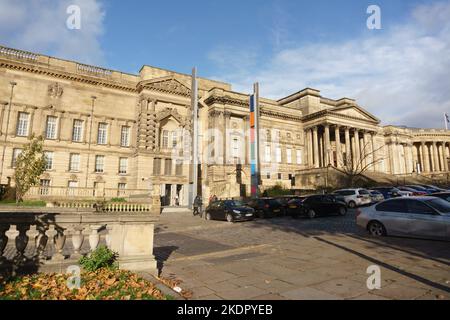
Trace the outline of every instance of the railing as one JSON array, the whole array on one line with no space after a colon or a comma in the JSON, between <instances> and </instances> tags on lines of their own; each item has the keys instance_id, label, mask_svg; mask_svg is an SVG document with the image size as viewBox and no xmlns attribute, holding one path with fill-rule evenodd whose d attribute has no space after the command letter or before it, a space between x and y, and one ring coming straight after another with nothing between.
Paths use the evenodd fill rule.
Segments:
<instances>
[{"instance_id":1,"label":"railing","mask_svg":"<svg viewBox=\"0 0 450 320\"><path fill-rule=\"evenodd\" d=\"M83 73L91 74L96 76L107 77L111 76L113 72L114 71L98 67L88 65L77 63L77 71Z\"/></svg>"},{"instance_id":2,"label":"railing","mask_svg":"<svg viewBox=\"0 0 450 320\"><path fill-rule=\"evenodd\" d=\"M52 187L32 187L27 193L25 197L27 199L65 199L69 198L73 199L94 200L103 198L107 199L116 198L126 198L140 196L143 198L150 198L150 191L145 189L131 189L89 188L79 188L57 187Z\"/></svg>"},{"instance_id":3,"label":"railing","mask_svg":"<svg viewBox=\"0 0 450 320\"><path fill-rule=\"evenodd\" d=\"M62 272L70 265L76 265L80 257L96 249L100 243L104 243L111 249L119 254L119 267L132 270L145 270L156 273L156 262L153 256L153 239L154 227L157 217L149 214L143 215L123 215L115 213L97 214L91 211L79 212L49 209L15 209L0 209L0 272L13 275L22 272L36 271L51 272Z\"/></svg>"},{"instance_id":4,"label":"railing","mask_svg":"<svg viewBox=\"0 0 450 320\"><path fill-rule=\"evenodd\" d=\"M30 52L14 49L1 46L0 47L0 55L2 55L19 59L31 60L36 61L38 60L38 55Z\"/></svg>"},{"instance_id":5,"label":"railing","mask_svg":"<svg viewBox=\"0 0 450 320\"><path fill-rule=\"evenodd\" d=\"M143 203L113 202L104 204L101 208L98 208L99 204L91 202L80 202L68 201L66 202L54 202L53 207L63 208L78 209L89 209L98 210L104 212L151 212L153 207L152 205Z\"/></svg>"}]
</instances>

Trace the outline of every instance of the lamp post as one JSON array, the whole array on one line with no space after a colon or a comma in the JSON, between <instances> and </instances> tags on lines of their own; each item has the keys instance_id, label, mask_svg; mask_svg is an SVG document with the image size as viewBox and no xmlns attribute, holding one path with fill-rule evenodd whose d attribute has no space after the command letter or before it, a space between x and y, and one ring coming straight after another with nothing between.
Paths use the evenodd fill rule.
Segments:
<instances>
[{"instance_id":1,"label":"lamp post","mask_svg":"<svg viewBox=\"0 0 450 320\"><path fill-rule=\"evenodd\" d=\"M5 156L6 146L8 133L10 120L10 116L12 104L14 88L17 84L16 82L12 81L10 83L11 87L9 105L8 110L6 127L4 141L2 152L1 168L0 175L0 184L1 184L3 176L3 172ZM0 125L3 126L2 122Z\"/></svg>"},{"instance_id":2,"label":"lamp post","mask_svg":"<svg viewBox=\"0 0 450 320\"><path fill-rule=\"evenodd\" d=\"M91 107L90 124L88 146L88 155L86 173L85 188L89 187L88 186L89 169L90 157L91 140L92 134L93 118L93 114L94 110L95 102L97 98L96 96L91 96L92 102Z\"/></svg>"}]
</instances>

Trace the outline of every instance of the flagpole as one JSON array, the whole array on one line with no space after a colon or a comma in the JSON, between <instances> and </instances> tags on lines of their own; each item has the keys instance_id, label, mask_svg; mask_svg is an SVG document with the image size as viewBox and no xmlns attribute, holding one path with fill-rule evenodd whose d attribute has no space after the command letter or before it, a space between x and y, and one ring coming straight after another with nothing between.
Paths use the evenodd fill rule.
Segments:
<instances>
[{"instance_id":1,"label":"flagpole","mask_svg":"<svg viewBox=\"0 0 450 320\"><path fill-rule=\"evenodd\" d=\"M444 119L445 125L445 129L448 130L448 117L447 113L444 113Z\"/></svg>"},{"instance_id":2,"label":"flagpole","mask_svg":"<svg viewBox=\"0 0 450 320\"><path fill-rule=\"evenodd\" d=\"M191 204L192 205L198 193L198 166L199 162L198 153L199 150L198 145L198 137L199 131L198 133L199 128L198 123L198 96L197 94L198 90L197 73L197 69L194 67L192 71L192 76L191 99L191 105L193 112L193 151L192 155L193 167L192 173L193 185Z\"/></svg>"}]
</instances>

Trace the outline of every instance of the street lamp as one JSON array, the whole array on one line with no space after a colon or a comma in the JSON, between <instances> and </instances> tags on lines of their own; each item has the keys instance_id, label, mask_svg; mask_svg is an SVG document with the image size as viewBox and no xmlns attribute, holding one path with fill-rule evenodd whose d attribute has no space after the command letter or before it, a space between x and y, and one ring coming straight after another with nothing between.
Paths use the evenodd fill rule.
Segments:
<instances>
[{"instance_id":1,"label":"street lamp","mask_svg":"<svg viewBox=\"0 0 450 320\"><path fill-rule=\"evenodd\" d=\"M3 177L4 160L5 158L6 145L9 127L11 109L12 105L13 96L14 88L17 84L16 82L12 81L10 83L11 88L9 104L7 118L6 129L5 134L3 147L2 154L1 166L0 177L0 185ZM1 123L1 126L3 126L3 123Z\"/></svg>"}]
</instances>

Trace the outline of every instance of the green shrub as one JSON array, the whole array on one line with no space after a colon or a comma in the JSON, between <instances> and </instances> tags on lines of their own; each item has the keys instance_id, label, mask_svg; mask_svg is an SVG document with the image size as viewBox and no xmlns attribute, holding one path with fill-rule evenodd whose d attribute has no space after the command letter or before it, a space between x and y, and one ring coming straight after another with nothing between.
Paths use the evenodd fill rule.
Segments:
<instances>
[{"instance_id":1,"label":"green shrub","mask_svg":"<svg viewBox=\"0 0 450 320\"><path fill-rule=\"evenodd\" d=\"M109 268L116 269L117 265L116 261L119 255L105 246L100 246L88 255L84 257L80 258L79 263L84 269L90 272L93 272L101 268Z\"/></svg>"},{"instance_id":2,"label":"green shrub","mask_svg":"<svg viewBox=\"0 0 450 320\"><path fill-rule=\"evenodd\" d=\"M124 198L113 198L109 201L114 202L126 202L126 199Z\"/></svg>"}]
</instances>

